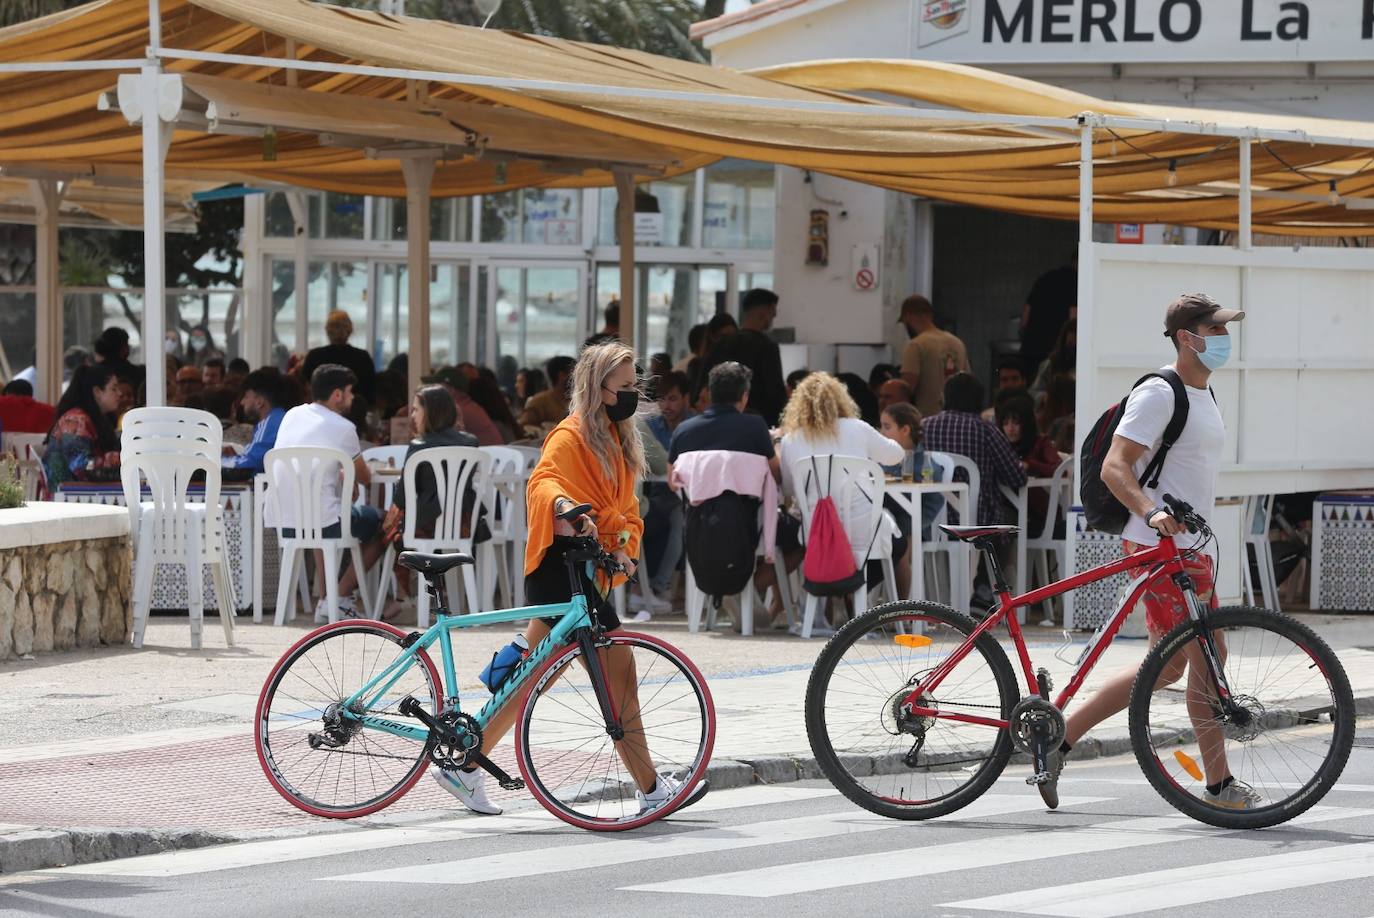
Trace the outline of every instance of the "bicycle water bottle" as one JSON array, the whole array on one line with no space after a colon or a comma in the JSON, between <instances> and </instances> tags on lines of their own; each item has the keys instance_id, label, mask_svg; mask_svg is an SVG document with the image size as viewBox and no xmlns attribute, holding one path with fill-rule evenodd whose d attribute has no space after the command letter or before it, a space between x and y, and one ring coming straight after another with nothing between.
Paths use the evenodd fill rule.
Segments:
<instances>
[{"instance_id":1,"label":"bicycle water bottle","mask_svg":"<svg viewBox=\"0 0 1374 918\"><path fill-rule=\"evenodd\" d=\"M517 634L514 640L493 655L492 659L479 675L479 679L492 693L496 693L509 677L528 651L529 645L523 634Z\"/></svg>"}]
</instances>

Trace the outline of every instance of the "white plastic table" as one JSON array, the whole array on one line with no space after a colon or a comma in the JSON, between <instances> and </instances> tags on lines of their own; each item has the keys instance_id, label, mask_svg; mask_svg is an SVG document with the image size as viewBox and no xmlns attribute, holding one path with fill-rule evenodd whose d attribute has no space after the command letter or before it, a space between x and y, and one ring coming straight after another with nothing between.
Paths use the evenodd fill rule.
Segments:
<instances>
[{"instance_id":1,"label":"white plastic table","mask_svg":"<svg viewBox=\"0 0 1374 918\"><path fill-rule=\"evenodd\" d=\"M908 513L912 521L910 556L912 573L909 599L926 599L921 528L921 496L930 493L941 494L952 504L962 520L972 518L968 505L969 490L966 482L922 482L887 479L884 491ZM971 600L971 589L968 551L951 552L951 600L956 608L967 610Z\"/></svg>"}]
</instances>

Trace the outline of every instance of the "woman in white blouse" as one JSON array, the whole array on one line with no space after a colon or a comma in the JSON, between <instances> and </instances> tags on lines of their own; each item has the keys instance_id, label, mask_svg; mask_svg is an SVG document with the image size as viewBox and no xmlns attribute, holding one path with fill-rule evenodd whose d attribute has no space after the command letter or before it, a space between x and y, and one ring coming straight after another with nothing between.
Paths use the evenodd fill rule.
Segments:
<instances>
[{"instance_id":1,"label":"woman in white blouse","mask_svg":"<svg viewBox=\"0 0 1374 918\"><path fill-rule=\"evenodd\" d=\"M805 482L796 480L796 465L798 460L831 455L872 459L880 465L898 464L903 460L905 451L899 443L883 435L862 420L857 406L842 383L829 373L817 372L809 375L797 385L783 413L781 424L784 435L778 449L785 495L796 497L798 487ZM851 499L849 524L855 531L867 534L870 509L866 498L855 490ZM907 545L904 537L894 538L894 557L901 566ZM877 538L891 538L898 534L884 527ZM823 476L827 473L826 463L818 458L818 471ZM856 552L862 554L869 546L851 543ZM844 507L838 507L842 518L846 516Z\"/></svg>"}]
</instances>

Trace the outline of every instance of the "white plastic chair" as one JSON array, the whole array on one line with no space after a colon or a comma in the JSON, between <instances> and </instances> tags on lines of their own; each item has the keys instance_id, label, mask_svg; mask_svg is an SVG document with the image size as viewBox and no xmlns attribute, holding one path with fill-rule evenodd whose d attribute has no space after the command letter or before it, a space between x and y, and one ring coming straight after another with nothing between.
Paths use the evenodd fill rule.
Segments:
<instances>
[{"instance_id":1,"label":"white plastic chair","mask_svg":"<svg viewBox=\"0 0 1374 918\"><path fill-rule=\"evenodd\" d=\"M487 492L489 498L487 522L493 538L478 547L477 561L480 582L483 586L481 598L485 608L498 588L507 608L524 604L517 600L513 588L517 577L523 581L522 570L524 543L525 513L524 496L530 469L526 455L515 448L504 446L478 447L492 457L491 484Z\"/></svg>"},{"instance_id":2,"label":"white plastic chair","mask_svg":"<svg viewBox=\"0 0 1374 918\"><path fill-rule=\"evenodd\" d=\"M950 603L960 608L966 608L969 603L974 574L974 558L972 546L965 542L948 538L937 526L949 522L950 501L947 499L933 527L933 540L928 544L930 552L944 552L949 559L951 574ZM942 468L942 481L953 482L955 469L963 469L967 477L968 491L967 504L974 519L959 519L962 525L975 525L978 505L981 479L980 473L975 463L969 457L958 454L928 450L927 455Z\"/></svg>"},{"instance_id":3,"label":"white plastic chair","mask_svg":"<svg viewBox=\"0 0 1374 918\"><path fill-rule=\"evenodd\" d=\"M1067 572L1067 537L1056 538L1055 531L1059 516L1071 506L1070 491L1072 486L1073 462L1072 458L1063 461L1054 471L1048 491L1048 499L1045 521L1039 533L1027 533L1026 547L1032 575L1031 586L1042 586L1050 584L1049 561L1052 554L1056 560L1058 576L1063 577ZM1053 598L1047 602L1053 604Z\"/></svg>"},{"instance_id":4,"label":"white plastic chair","mask_svg":"<svg viewBox=\"0 0 1374 918\"><path fill-rule=\"evenodd\" d=\"M267 479L267 503L272 512L268 523L276 528L282 553L275 617L275 624L279 626L295 615L290 596L298 581L298 564L304 564L302 552L308 549L321 550L325 567L319 572L324 581L327 615L331 623L338 620L338 588L341 553L346 551L352 556L366 615L373 617L372 593L366 587L366 573L360 543L351 534L349 510L355 488L354 460L341 450L321 447L284 447L270 450L264 460ZM327 482L338 482L340 499L339 536L326 537L322 532L335 521L325 521L323 498ZM310 613L308 591L302 600ZM287 529L294 531L290 538L283 533Z\"/></svg>"},{"instance_id":5,"label":"white plastic chair","mask_svg":"<svg viewBox=\"0 0 1374 918\"><path fill-rule=\"evenodd\" d=\"M203 566L208 563L227 645L234 646L233 618L236 604L228 569L223 516L220 504L222 427L218 419L208 412L189 408L136 408L124 415L121 442L121 481L131 517L135 560L133 603L133 647L142 647L151 601L153 579L157 564L170 563L185 565L192 648L201 648L204 605ZM198 503L188 500L188 489L193 475L204 474L204 499ZM146 482L150 498L144 501L141 489Z\"/></svg>"},{"instance_id":6,"label":"white plastic chair","mask_svg":"<svg viewBox=\"0 0 1374 918\"><path fill-rule=\"evenodd\" d=\"M404 548L429 553L460 551L473 556L473 541L483 504L489 500L487 494L493 460L490 454L478 447L432 447L414 453L406 463L403 475L406 510L402 541ZM416 508L418 503L416 477L421 466L429 468L435 477L441 512L435 523L432 537L420 538L415 533ZM468 611L480 609L478 580L474 570L461 570ZM429 591L420 587L416 592L418 628L429 627ZM382 562L382 571L391 571L397 549L394 544L389 546ZM470 487L477 497L467 513L463 512L464 495ZM449 575L459 574L460 568L455 568Z\"/></svg>"},{"instance_id":7,"label":"white plastic chair","mask_svg":"<svg viewBox=\"0 0 1374 918\"><path fill-rule=\"evenodd\" d=\"M881 467L871 459L836 455L817 455L797 460L793 466L793 478L796 488L795 496L801 508L804 543L809 537L815 505L825 496L831 496L855 557L856 564L862 565L865 560L878 560L882 567L884 583L890 602L898 599L892 553L892 536L896 525L884 508L885 477ZM809 639L812 635L816 612L825 598L807 593L801 636ZM861 613L867 606L868 589L865 581L853 594L855 613Z\"/></svg>"},{"instance_id":8,"label":"white plastic chair","mask_svg":"<svg viewBox=\"0 0 1374 918\"><path fill-rule=\"evenodd\" d=\"M1260 580L1259 586L1263 607L1275 611L1281 611L1278 587L1274 571L1272 548L1269 534L1273 505L1273 495L1253 495L1245 497L1243 506L1246 523L1244 542L1247 548L1243 555L1242 570L1243 585L1248 604L1253 606L1255 601L1250 562L1250 552L1254 551L1254 557Z\"/></svg>"},{"instance_id":9,"label":"white plastic chair","mask_svg":"<svg viewBox=\"0 0 1374 918\"><path fill-rule=\"evenodd\" d=\"M0 450L15 457L17 462L26 501L34 501L47 496L46 477L42 462L46 452L46 434L4 433L0 439Z\"/></svg>"}]
</instances>

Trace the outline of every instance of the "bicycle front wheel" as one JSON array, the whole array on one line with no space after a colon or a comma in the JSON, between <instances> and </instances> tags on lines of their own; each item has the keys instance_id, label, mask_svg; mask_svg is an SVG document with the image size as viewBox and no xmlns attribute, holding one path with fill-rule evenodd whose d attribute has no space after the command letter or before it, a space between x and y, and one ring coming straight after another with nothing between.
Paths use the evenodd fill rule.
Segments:
<instances>
[{"instance_id":1,"label":"bicycle front wheel","mask_svg":"<svg viewBox=\"0 0 1374 918\"><path fill-rule=\"evenodd\" d=\"M516 738L519 767L531 793L546 809L567 823L592 831L616 831L635 828L666 816L688 799L705 775L714 743L715 717L711 695L700 672L680 651L655 637L616 630L598 639L597 653L624 736L614 740L609 733L580 645L572 644L551 656L531 678L531 688L522 707ZM666 777L669 797L651 808L644 803L641 787Z\"/></svg>"},{"instance_id":2,"label":"bicycle front wheel","mask_svg":"<svg viewBox=\"0 0 1374 918\"><path fill-rule=\"evenodd\" d=\"M271 672L260 695L255 718L255 743L261 767L270 783L291 804L311 814L334 818L353 818L375 812L401 798L420 777L429 761L425 744L384 732L366 729L343 713L343 703L396 659L407 633L379 621L341 621L316 629L288 650ZM353 710L353 715L374 714L402 723L418 723L398 714L399 703L410 695L436 713L440 708L440 677L428 654L420 650L412 665L373 707Z\"/></svg>"},{"instance_id":3,"label":"bicycle front wheel","mask_svg":"<svg viewBox=\"0 0 1374 918\"><path fill-rule=\"evenodd\" d=\"M902 698L966 641L977 626L968 616L936 603L902 601L877 607L847 623L831 639L818 657L807 688L805 711L809 742L821 769L839 791L861 807L890 818L927 819L957 811L987 790L1002 772L1012 751L1008 729L962 722L945 717L914 717L902 711ZM1006 721L1018 699L1014 673L997 640L985 632L925 702L943 715L963 715Z\"/></svg>"},{"instance_id":4,"label":"bicycle front wheel","mask_svg":"<svg viewBox=\"0 0 1374 918\"><path fill-rule=\"evenodd\" d=\"M1348 679L1338 659L1321 638L1304 625L1280 613L1252 608L1229 608L1207 615L1233 705L1220 703L1191 621L1168 633L1145 658L1132 691L1129 728L1136 757L1150 783L1175 808L1199 821L1224 828L1260 828L1285 822L1317 803L1337 781L1351 751L1354 733L1354 703ZM1215 795L1207 791L1229 776L1238 784Z\"/></svg>"}]
</instances>

